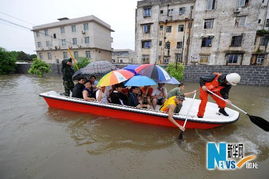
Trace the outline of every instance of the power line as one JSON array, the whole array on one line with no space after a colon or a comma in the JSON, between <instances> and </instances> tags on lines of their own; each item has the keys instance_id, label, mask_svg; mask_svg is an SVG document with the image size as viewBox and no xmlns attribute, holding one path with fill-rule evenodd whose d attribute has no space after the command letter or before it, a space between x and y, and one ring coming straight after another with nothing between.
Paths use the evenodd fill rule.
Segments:
<instances>
[{"instance_id":1,"label":"power line","mask_svg":"<svg viewBox=\"0 0 269 179\"><path fill-rule=\"evenodd\" d=\"M19 18L13 16L6 13L0 11L0 14L3 14L10 17L18 20L24 22L28 24L34 25L34 24Z\"/></svg>"}]
</instances>

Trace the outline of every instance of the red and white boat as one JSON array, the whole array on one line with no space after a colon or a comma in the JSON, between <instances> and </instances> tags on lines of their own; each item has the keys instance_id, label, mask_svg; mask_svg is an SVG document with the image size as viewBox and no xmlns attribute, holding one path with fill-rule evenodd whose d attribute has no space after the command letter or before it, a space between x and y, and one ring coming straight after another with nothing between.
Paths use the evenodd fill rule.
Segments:
<instances>
[{"instance_id":1,"label":"red and white boat","mask_svg":"<svg viewBox=\"0 0 269 179\"><path fill-rule=\"evenodd\" d=\"M54 91L48 91L50 92L41 93L40 96L43 97L49 106L49 107L72 111L94 114L94 115L107 116L113 118L128 120L143 123L155 125L165 126L172 127L176 127L167 119L168 115L164 113L157 111L144 109L140 109L128 106L117 105L113 104L104 104L96 102L91 102L76 98L63 96L58 93ZM207 129L216 127L235 122L239 119L239 112L236 111L229 108L225 108L226 112L230 115L228 117L218 114L218 107L215 103L207 102L206 112L203 118L197 118L196 114L197 114L199 103L200 105L200 100L195 99L195 100L191 109L188 116L188 121L185 128ZM179 114L174 114L174 119L181 125L183 125L190 105L191 105L192 98L185 98L187 99L183 102L183 106Z\"/></svg>"}]
</instances>

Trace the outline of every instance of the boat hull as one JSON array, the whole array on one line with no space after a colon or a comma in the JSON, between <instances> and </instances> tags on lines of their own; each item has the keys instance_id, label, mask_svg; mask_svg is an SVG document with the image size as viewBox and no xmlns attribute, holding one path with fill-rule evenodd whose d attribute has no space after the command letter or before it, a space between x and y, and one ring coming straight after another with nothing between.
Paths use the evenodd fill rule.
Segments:
<instances>
[{"instance_id":1,"label":"boat hull","mask_svg":"<svg viewBox=\"0 0 269 179\"><path fill-rule=\"evenodd\" d=\"M144 110L125 107L116 105L102 104L95 102L86 102L86 101L62 96L60 97L49 95L40 94L45 100L50 107L60 109L72 111L92 114L101 116L105 116L113 118L120 119L129 120L141 123L156 125L170 127L177 127L170 122L167 118L167 114L156 112ZM192 119L188 119L186 126L186 128L208 129L220 126L229 123L231 123L237 120L226 122L217 121L217 122L202 120L201 121ZM185 118L178 116L174 116L174 118L180 125L184 125Z\"/></svg>"}]
</instances>

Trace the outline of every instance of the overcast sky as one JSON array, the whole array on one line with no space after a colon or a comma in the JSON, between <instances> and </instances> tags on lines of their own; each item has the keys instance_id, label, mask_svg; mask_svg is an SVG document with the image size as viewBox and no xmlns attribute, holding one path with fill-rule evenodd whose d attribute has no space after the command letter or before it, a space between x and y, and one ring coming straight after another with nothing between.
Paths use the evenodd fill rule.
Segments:
<instances>
[{"instance_id":1,"label":"overcast sky","mask_svg":"<svg viewBox=\"0 0 269 179\"><path fill-rule=\"evenodd\" d=\"M94 15L109 24L115 32L112 32L113 41L112 48L117 49L125 49L127 48L134 49L135 29L135 11L137 0L65 0L0 0L0 18L8 20L31 28L36 25L40 25L57 21L57 18L64 17L73 18L91 15ZM0 20L0 47L10 50L23 51L30 54L35 53L34 37L32 31L27 30L7 23ZM19 18L15 19L4 14ZM25 20L23 21L18 20L18 19Z\"/></svg>"}]
</instances>

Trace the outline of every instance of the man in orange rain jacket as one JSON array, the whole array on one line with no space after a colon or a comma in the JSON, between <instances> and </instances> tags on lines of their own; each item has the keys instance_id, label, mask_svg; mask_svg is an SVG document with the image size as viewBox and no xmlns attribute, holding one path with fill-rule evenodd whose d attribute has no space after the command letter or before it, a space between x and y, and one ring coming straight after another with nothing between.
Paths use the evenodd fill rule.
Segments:
<instances>
[{"instance_id":1,"label":"man in orange rain jacket","mask_svg":"<svg viewBox=\"0 0 269 179\"><path fill-rule=\"evenodd\" d=\"M230 103L230 101L226 100L226 102L207 92L207 89L220 96L224 98L225 99L228 99L229 95L229 90L230 92L231 87L237 85L240 81L240 75L236 73L231 73L227 75L222 74L218 73L213 73L212 75L206 76L200 78L200 96L201 102L199 108L198 114L196 115L200 118L203 118L205 111L206 106L208 99L208 93L215 100L219 107L219 113L223 114L225 116L229 116L224 109L226 107L226 103Z\"/></svg>"}]
</instances>

